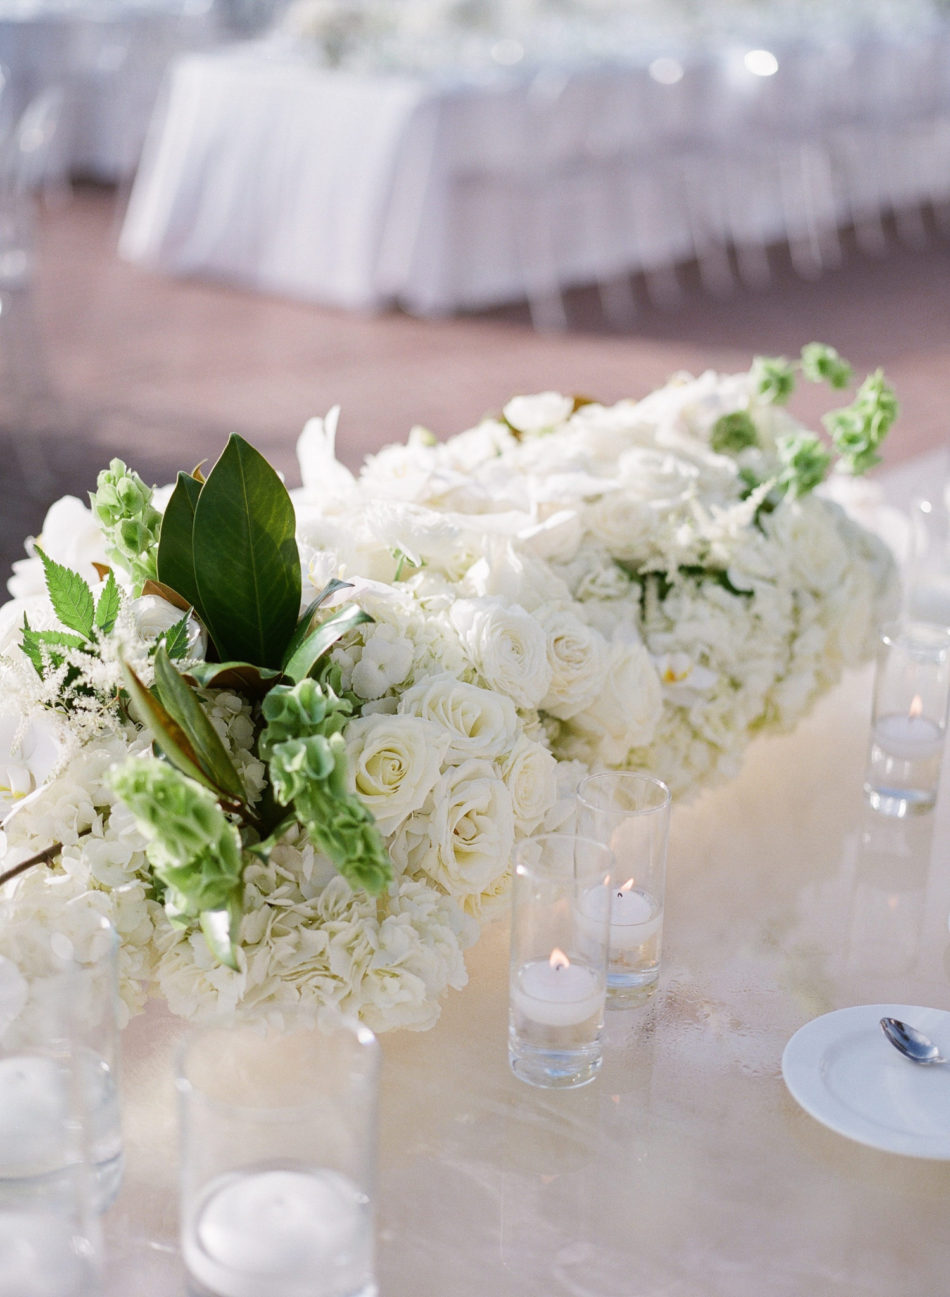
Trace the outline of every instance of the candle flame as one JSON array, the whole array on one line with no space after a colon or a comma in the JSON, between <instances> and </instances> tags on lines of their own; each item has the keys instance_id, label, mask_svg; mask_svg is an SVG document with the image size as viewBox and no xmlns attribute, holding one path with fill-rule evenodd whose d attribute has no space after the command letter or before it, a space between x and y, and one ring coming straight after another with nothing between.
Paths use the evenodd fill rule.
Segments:
<instances>
[{"instance_id":1,"label":"candle flame","mask_svg":"<svg viewBox=\"0 0 950 1297\"><path fill-rule=\"evenodd\" d=\"M564 952L555 947L552 951L549 960L550 967L556 971L570 966L570 961Z\"/></svg>"},{"instance_id":2,"label":"candle flame","mask_svg":"<svg viewBox=\"0 0 950 1297\"><path fill-rule=\"evenodd\" d=\"M915 694L911 702L908 715L912 718L921 716L923 711L922 700L920 696Z\"/></svg>"},{"instance_id":3,"label":"candle flame","mask_svg":"<svg viewBox=\"0 0 950 1297\"><path fill-rule=\"evenodd\" d=\"M623 893L630 891L634 886L634 878L632 877L619 888L617 894L619 898L622 898Z\"/></svg>"}]
</instances>

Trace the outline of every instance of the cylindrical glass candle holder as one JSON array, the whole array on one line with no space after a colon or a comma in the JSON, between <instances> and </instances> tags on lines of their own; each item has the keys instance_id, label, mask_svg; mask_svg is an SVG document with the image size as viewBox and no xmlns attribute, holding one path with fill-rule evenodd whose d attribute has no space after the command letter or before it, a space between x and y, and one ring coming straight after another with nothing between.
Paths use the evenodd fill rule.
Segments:
<instances>
[{"instance_id":1,"label":"cylindrical glass candle holder","mask_svg":"<svg viewBox=\"0 0 950 1297\"><path fill-rule=\"evenodd\" d=\"M607 982L607 1002L610 1007L628 1007L642 1002L655 992L660 970L667 851L672 794L666 784L647 773L632 771L609 771L588 776L578 787L577 832L609 845L615 862L608 903L609 907L609 934L610 948Z\"/></svg>"},{"instance_id":2,"label":"cylindrical glass candle holder","mask_svg":"<svg viewBox=\"0 0 950 1297\"><path fill-rule=\"evenodd\" d=\"M191 1292L199 1297L369 1297L375 1297L373 1203L377 1139L378 1047L371 1030L328 1009L313 1017L284 1013L280 1022L241 1020L195 1028L180 1047L176 1080L179 1095L181 1150L181 1244Z\"/></svg>"},{"instance_id":3,"label":"cylindrical glass candle holder","mask_svg":"<svg viewBox=\"0 0 950 1297\"><path fill-rule=\"evenodd\" d=\"M594 1080L601 1066L608 941L607 888L613 865L609 849L599 842L569 834L547 834L526 840L518 848L514 872L510 961L509 1061L515 1075L536 1086L573 1089Z\"/></svg>"},{"instance_id":4,"label":"cylindrical glass candle holder","mask_svg":"<svg viewBox=\"0 0 950 1297\"><path fill-rule=\"evenodd\" d=\"M101 1212L113 1201L121 1179L122 1147L118 1092L119 1031L118 1026L117 933L101 914L86 911L71 932L25 931L16 934L9 954L0 956L0 1198L40 1199L55 1191L59 1176L72 1160L88 1163L94 1174L94 1203ZM62 1145L61 1122L74 1126L77 1144L71 1153Z\"/></svg>"},{"instance_id":5,"label":"cylindrical glass candle holder","mask_svg":"<svg viewBox=\"0 0 950 1297\"><path fill-rule=\"evenodd\" d=\"M935 805L945 744L950 688L950 628L926 623L910 622L888 626L882 633L876 665L868 758L864 786L865 795L872 809L896 817L929 811Z\"/></svg>"},{"instance_id":6,"label":"cylindrical glass candle holder","mask_svg":"<svg viewBox=\"0 0 950 1297\"><path fill-rule=\"evenodd\" d=\"M910 533L905 575L905 606L908 619L950 627L950 478L928 496L916 499L910 513ZM944 457L944 469L950 469L950 454Z\"/></svg>"},{"instance_id":7,"label":"cylindrical glass candle holder","mask_svg":"<svg viewBox=\"0 0 950 1297\"><path fill-rule=\"evenodd\" d=\"M111 924L96 911L77 911L70 932L27 927L11 933L0 961L0 1297L47 1293L62 1297L90 1297L100 1291L101 1237L98 1215L114 1198L121 1177L122 1151L117 1082L118 1031L117 1010L117 936ZM0 910L0 925L14 921Z\"/></svg>"}]
</instances>

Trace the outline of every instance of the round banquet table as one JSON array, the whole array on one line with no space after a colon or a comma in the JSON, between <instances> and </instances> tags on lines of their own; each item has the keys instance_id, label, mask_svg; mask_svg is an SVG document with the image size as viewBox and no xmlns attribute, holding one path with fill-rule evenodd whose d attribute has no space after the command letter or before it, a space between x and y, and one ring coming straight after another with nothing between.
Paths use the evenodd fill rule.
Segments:
<instances>
[{"instance_id":1,"label":"round banquet table","mask_svg":"<svg viewBox=\"0 0 950 1297\"><path fill-rule=\"evenodd\" d=\"M378 1272L382 1297L699 1297L909 1297L946 1292L950 1263L950 1162L897 1155L853 1142L813 1120L790 1096L780 1071L783 1048L801 1026L825 1012L856 1005L905 1004L950 1009L950 868L950 761L935 812L902 822L875 815L862 798L872 672L851 672L792 734L755 739L737 779L673 809L663 963L658 993L646 1007L608 1014L604 1068L594 1084L574 1092L536 1090L513 1078L506 1061L507 927L489 927L469 957L470 985L452 996L431 1032L384 1035L378 1218ZM109 1252L108 1297L176 1297L186 1291L177 1248L176 1130L170 1060L179 1025L156 1006L129 1026L124 1036L124 1116L128 1155L124 1184L105 1221ZM947 1123L950 1130L950 1076L934 1075L947 1089Z\"/></svg>"}]
</instances>

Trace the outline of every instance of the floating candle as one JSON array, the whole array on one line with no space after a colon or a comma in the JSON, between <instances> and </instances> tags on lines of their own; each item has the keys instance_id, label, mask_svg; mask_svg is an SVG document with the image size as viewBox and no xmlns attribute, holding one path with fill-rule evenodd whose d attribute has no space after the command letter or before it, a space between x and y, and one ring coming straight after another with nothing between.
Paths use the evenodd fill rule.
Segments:
<instances>
[{"instance_id":1,"label":"floating candle","mask_svg":"<svg viewBox=\"0 0 950 1297\"><path fill-rule=\"evenodd\" d=\"M327 1169L273 1167L235 1172L213 1180L185 1222L183 1234L183 1257L193 1277L220 1297L315 1297L356 1297L373 1292L371 1223L368 1198L349 1177Z\"/></svg>"},{"instance_id":2,"label":"floating candle","mask_svg":"<svg viewBox=\"0 0 950 1297\"><path fill-rule=\"evenodd\" d=\"M518 969L511 990L512 1002L528 1020L546 1026L573 1026L583 1023L603 1007L605 989L603 980L594 969L582 963L572 962L556 947L548 960L540 959L526 963Z\"/></svg>"},{"instance_id":3,"label":"floating candle","mask_svg":"<svg viewBox=\"0 0 950 1297\"><path fill-rule=\"evenodd\" d=\"M602 922L609 895L609 939L611 953L621 950L630 950L642 945L658 932L662 923L662 907L656 899L644 890L635 886L632 877L623 886L608 890L597 886L585 893L580 902L580 927L586 927L585 920L591 920L596 924Z\"/></svg>"},{"instance_id":4,"label":"floating candle","mask_svg":"<svg viewBox=\"0 0 950 1297\"><path fill-rule=\"evenodd\" d=\"M919 695L914 695L907 714L889 713L878 717L874 724L873 738L880 748L893 757L903 760L911 761L931 758L943 752L944 732L937 722L922 714L922 704Z\"/></svg>"}]
</instances>

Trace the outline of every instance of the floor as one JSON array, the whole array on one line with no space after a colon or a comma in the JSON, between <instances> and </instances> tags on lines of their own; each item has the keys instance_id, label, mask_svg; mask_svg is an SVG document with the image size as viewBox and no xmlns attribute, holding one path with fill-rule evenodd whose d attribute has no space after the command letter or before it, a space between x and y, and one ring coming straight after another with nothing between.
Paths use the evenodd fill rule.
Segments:
<instances>
[{"instance_id":1,"label":"floor","mask_svg":"<svg viewBox=\"0 0 950 1297\"><path fill-rule=\"evenodd\" d=\"M294 442L307 417L343 405L338 452L350 466L420 422L442 437L465 428L514 394L554 388L607 401L644 394L679 369L744 369L755 354L792 354L811 338L831 342L863 373L881 364L896 387L903 413L887 447L889 463L950 441L950 238L933 231L923 247L904 247L894 236L885 256L872 257L846 245L842 265L813 283L795 277L781 253L774 254L772 286L717 299L701 292L694 270L683 269L679 306L661 308L645 300L634 323L622 333L606 328L593 292L577 292L570 297L571 328L563 334L537 334L521 304L462 319L418 320L400 314L360 315L257 296L221 285L166 279L120 261L115 253L122 199L108 188L81 187L53 197L40 215L36 279L32 293L0 297L0 570L5 576L26 535L38 532L48 503L65 492L85 495L110 457L119 454L155 483L218 454L229 432L240 432L295 481ZM810 423L826 408L824 392L805 391L794 409Z\"/></svg>"}]
</instances>

